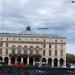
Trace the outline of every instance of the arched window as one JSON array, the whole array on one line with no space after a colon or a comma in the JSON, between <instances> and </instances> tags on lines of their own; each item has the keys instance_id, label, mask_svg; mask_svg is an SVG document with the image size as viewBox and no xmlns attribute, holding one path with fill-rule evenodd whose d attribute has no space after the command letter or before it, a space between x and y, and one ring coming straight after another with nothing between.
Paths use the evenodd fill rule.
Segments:
<instances>
[{"instance_id":1,"label":"arched window","mask_svg":"<svg viewBox=\"0 0 75 75\"><path fill-rule=\"evenodd\" d=\"M64 64L64 59L62 57L60 60L60 65L63 66Z\"/></svg>"},{"instance_id":2,"label":"arched window","mask_svg":"<svg viewBox=\"0 0 75 75\"><path fill-rule=\"evenodd\" d=\"M18 54L21 54L21 50L22 48L19 44L18 49Z\"/></svg>"},{"instance_id":3,"label":"arched window","mask_svg":"<svg viewBox=\"0 0 75 75\"><path fill-rule=\"evenodd\" d=\"M9 61L8 57L5 57L4 60L5 64L8 64L8 59Z\"/></svg>"},{"instance_id":4,"label":"arched window","mask_svg":"<svg viewBox=\"0 0 75 75\"><path fill-rule=\"evenodd\" d=\"M42 62L46 63L46 58L42 58Z\"/></svg>"},{"instance_id":5,"label":"arched window","mask_svg":"<svg viewBox=\"0 0 75 75\"><path fill-rule=\"evenodd\" d=\"M54 60L54 67L57 67L58 65L58 59L56 57Z\"/></svg>"},{"instance_id":6,"label":"arched window","mask_svg":"<svg viewBox=\"0 0 75 75\"><path fill-rule=\"evenodd\" d=\"M34 50L33 46L30 46L29 51L30 49L30 54L33 54L33 50Z\"/></svg>"},{"instance_id":7,"label":"arched window","mask_svg":"<svg viewBox=\"0 0 75 75\"><path fill-rule=\"evenodd\" d=\"M23 48L24 52L24 54L27 54L28 47L26 46L24 46L24 50Z\"/></svg>"},{"instance_id":8,"label":"arched window","mask_svg":"<svg viewBox=\"0 0 75 75\"><path fill-rule=\"evenodd\" d=\"M48 65L51 66L52 66L52 59L50 57L48 60Z\"/></svg>"},{"instance_id":9,"label":"arched window","mask_svg":"<svg viewBox=\"0 0 75 75\"><path fill-rule=\"evenodd\" d=\"M15 54L16 46L14 44L11 49L12 49L12 54Z\"/></svg>"},{"instance_id":10,"label":"arched window","mask_svg":"<svg viewBox=\"0 0 75 75\"><path fill-rule=\"evenodd\" d=\"M0 61L3 61L3 59L4 58L0 57Z\"/></svg>"},{"instance_id":11,"label":"arched window","mask_svg":"<svg viewBox=\"0 0 75 75\"><path fill-rule=\"evenodd\" d=\"M36 53L34 54L39 54L39 50L40 50L39 46L36 46L35 51L36 49Z\"/></svg>"},{"instance_id":12,"label":"arched window","mask_svg":"<svg viewBox=\"0 0 75 75\"><path fill-rule=\"evenodd\" d=\"M29 50L33 50L34 49L33 46L30 46Z\"/></svg>"}]
</instances>

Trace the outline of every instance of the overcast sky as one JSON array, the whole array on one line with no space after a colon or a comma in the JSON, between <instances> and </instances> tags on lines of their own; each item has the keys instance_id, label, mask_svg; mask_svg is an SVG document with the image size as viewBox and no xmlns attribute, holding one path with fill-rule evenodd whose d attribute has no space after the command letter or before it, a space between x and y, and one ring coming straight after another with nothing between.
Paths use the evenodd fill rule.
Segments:
<instances>
[{"instance_id":1,"label":"overcast sky","mask_svg":"<svg viewBox=\"0 0 75 75\"><path fill-rule=\"evenodd\" d=\"M22 32L20 31L25 30L25 27L29 25L33 28L33 32L35 30L36 32L41 33L55 34L56 36L56 34L61 36L65 36L67 39L67 51L68 53L72 53L75 54L75 3L71 3L72 0L0 0L0 32ZM39 29L39 32L37 28L39 27L47 27L50 29L48 30L40 30ZM3 23L3 13L4 15L4 26ZM3 2L4 1L6 2Z\"/></svg>"}]
</instances>

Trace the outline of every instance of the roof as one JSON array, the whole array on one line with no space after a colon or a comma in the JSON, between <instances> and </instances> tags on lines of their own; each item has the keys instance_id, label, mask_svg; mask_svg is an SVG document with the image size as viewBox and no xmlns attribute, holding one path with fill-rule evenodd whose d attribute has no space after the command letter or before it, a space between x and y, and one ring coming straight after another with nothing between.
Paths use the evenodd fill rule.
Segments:
<instances>
[{"instance_id":1,"label":"roof","mask_svg":"<svg viewBox=\"0 0 75 75\"><path fill-rule=\"evenodd\" d=\"M27 29L26 30L19 33L0 33L1 38L2 36L5 37L9 37L7 36L14 37L38 37L43 38L41 37L46 38L60 38L65 39L65 37L57 36L59 35L46 34L42 34L34 33L29 26L25 28Z\"/></svg>"}]
</instances>

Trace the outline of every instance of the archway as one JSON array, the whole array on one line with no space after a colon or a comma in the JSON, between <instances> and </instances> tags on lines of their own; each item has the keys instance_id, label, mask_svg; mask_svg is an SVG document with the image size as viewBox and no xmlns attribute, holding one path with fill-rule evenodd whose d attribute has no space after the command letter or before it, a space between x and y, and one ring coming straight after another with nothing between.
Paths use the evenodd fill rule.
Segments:
<instances>
[{"instance_id":1,"label":"archway","mask_svg":"<svg viewBox=\"0 0 75 75\"><path fill-rule=\"evenodd\" d=\"M51 68L52 66L52 59L50 57L48 60L48 64Z\"/></svg>"},{"instance_id":2,"label":"archway","mask_svg":"<svg viewBox=\"0 0 75 75\"><path fill-rule=\"evenodd\" d=\"M27 64L27 58L25 56L23 59L23 63L26 64Z\"/></svg>"},{"instance_id":3,"label":"archway","mask_svg":"<svg viewBox=\"0 0 75 75\"><path fill-rule=\"evenodd\" d=\"M12 57L11 60L11 64L15 64L15 57Z\"/></svg>"},{"instance_id":4,"label":"archway","mask_svg":"<svg viewBox=\"0 0 75 75\"><path fill-rule=\"evenodd\" d=\"M42 58L42 62L46 63L46 58Z\"/></svg>"},{"instance_id":5,"label":"archway","mask_svg":"<svg viewBox=\"0 0 75 75\"><path fill-rule=\"evenodd\" d=\"M17 60L18 63L22 62L21 61L21 57L18 57Z\"/></svg>"},{"instance_id":6,"label":"archway","mask_svg":"<svg viewBox=\"0 0 75 75\"><path fill-rule=\"evenodd\" d=\"M58 65L58 59L56 57L54 60L54 67L57 67Z\"/></svg>"},{"instance_id":7,"label":"archway","mask_svg":"<svg viewBox=\"0 0 75 75\"><path fill-rule=\"evenodd\" d=\"M1 63L3 60L3 58L1 56L0 59Z\"/></svg>"},{"instance_id":8,"label":"archway","mask_svg":"<svg viewBox=\"0 0 75 75\"><path fill-rule=\"evenodd\" d=\"M32 65L33 65L33 58L29 58L29 64Z\"/></svg>"},{"instance_id":9,"label":"archway","mask_svg":"<svg viewBox=\"0 0 75 75\"><path fill-rule=\"evenodd\" d=\"M39 63L40 59L39 58L35 58L35 66L39 66Z\"/></svg>"},{"instance_id":10,"label":"archway","mask_svg":"<svg viewBox=\"0 0 75 75\"><path fill-rule=\"evenodd\" d=\"M4 59L4 63L7 64L8 64L8 59L9 61L8 57L5 57Z\"/></svg>"},{"instance_id":11,"label":"archway","mask_svg":"<svg viewBox=\"0 0 75 75\"><path fill-rule=\"evenodd\" d=\"M42 58L42 66L45 66L46 64L46 58Z\"/></svg>"},{"instance_id":12,"label":"archway","mask_svg":"<svg viewBox=\"0 0 75 75\"><path fill-rule=\"evenodd\" d=\"M61 57L60 62L60 66L63 66L64 62L64 61Z\"/></svg>"}]
</instances>

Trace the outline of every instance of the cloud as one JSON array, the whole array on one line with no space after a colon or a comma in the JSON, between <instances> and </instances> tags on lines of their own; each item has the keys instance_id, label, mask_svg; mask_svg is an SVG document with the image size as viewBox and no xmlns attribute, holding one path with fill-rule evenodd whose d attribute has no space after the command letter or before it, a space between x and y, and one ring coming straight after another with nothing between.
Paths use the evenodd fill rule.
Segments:
<instances>
[{"instance_id":1,"label":"cloud","mask_svg":"<svg viewBox=\"0 0 75 75\"><path fill-rule=\"evenodd\" d=\"M75 42L75 4L71 3L72 0L0 0L0 32L3 32L3 26L4 28L4 32L19 32L25 29L24 27L26 27L28 25L32 26L32 27L36 32L38 31L38 33L44 33L55 34L65 36L67 37L68 49L70 51L73 53L75 52L74 50L75 48L74 46ZM49 30L47 30L44 32L43 30L39 30L39 31L36 29L39 27L49 27ZM3 24L3 11L4 13L4 27ZM3 1L5 1L4 3L3 5ZM4 5L4 9L3 7Z\"/></svg>"}]
</instances>

